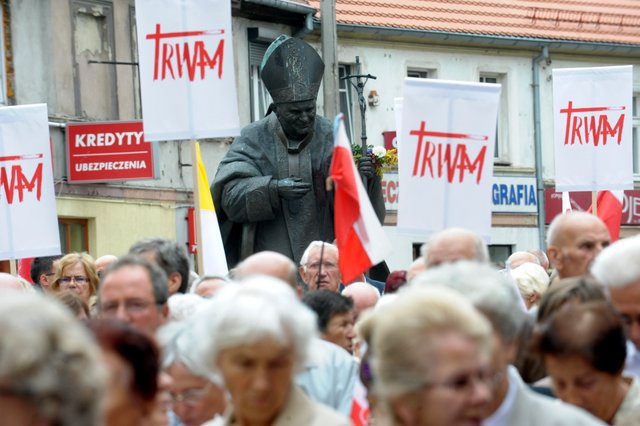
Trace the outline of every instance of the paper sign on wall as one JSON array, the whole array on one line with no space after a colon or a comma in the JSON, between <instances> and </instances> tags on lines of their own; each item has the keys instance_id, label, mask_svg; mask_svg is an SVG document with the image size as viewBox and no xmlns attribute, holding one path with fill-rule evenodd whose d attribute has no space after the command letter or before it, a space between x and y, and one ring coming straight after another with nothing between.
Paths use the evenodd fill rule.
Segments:
<instances>
[{"instance_id":1,"label":"paper sign on wall","mask_svg":"<svg viewBox=\"0 0 640 426\"><path fill-rule=\"evenodd\" d=\"M61 254L53 178L46 104L0 108L0 260Z\"/></svg>"},{"instance_id":2,"label":"paper sign on wall","mask_svg":"<svg viewBox=\"0 0 640 426\"><path fill-rule=\"evenodd\" d=\"M234 67L233 44L231 26L231 3L227 0L136 0L136 18L144 130L145 140L150 141L230 136L239 135L239 122Z\"/></svg>"},{"instance_id":3,"label":"paper sign on wall","mask_svg":"<svg viewBox=\"0 0 640 426\"><path fill-rule=\"evenodd\" d=\"M564 69L553 70L554 145L555 149L555 178L557 191L578 191L614 189L633 189L632 136L632 66L611 67Z\"/></svg>"},{"instance_id":4,"label":"paper sign on wall","mask_svg":"<svg viewBox=\"0 0 640 426\"><path fill-rule=\"evenodd\" d=\"M425 236L450 227L461 227L471 230L488 239L491 226L491 192L493 157L500 89L500 85L405 78L402 122L397 124L399 138L399 177L402 189L398 207L398 232L415 235Z\"/></svg>"}]
</instances>

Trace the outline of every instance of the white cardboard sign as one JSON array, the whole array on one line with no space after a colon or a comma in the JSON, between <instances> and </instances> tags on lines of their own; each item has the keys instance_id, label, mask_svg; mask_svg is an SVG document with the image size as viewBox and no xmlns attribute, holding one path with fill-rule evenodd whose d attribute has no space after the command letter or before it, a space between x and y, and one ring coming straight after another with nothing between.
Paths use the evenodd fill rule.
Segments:
<instances>
[{"instance_id":1,"label":"white cardboard sign","mask_svg":"<svg viewBox=\"0 0 640 426\"><path fill-rule=\"evenodd\" d=\"M399 176L402 192L398 207L398 232L411 235L426 236L450 227L462 227L476 232L484 238L489 239L491 224L491 193L493 160L500 86L496 84L455 82L449 81L407 78L405 82L402 121L396 127L402 131L399 140Z\"/></svg>"},{"instance_id":2,"label":"white cardboard sign","mask_svg":"<svg viewBox=\"0 0 640 426\"><path fill-rule=\"evenodd\" d=\"M60 254L60 244L52 168L51 150L49 139L47 109L45 104L0 108L0 259L15 259Z\"/></svg>"},{"instance_id":3,"label":"white cardboard sign","mask_svg":"<svg viewBox=\"0 0 640 426\"><path fill-rule=\"evenodd\" d=\"M555 163L555 179L557 191L587 191L625 189L633 189L632 136L632 99L633 83L632 66L617 66L611 67L564 69L553 70L553 96Z\"/></svg>"},{"instance_id":4,"label":"white cardboard sign","mask_svg":"<svg viewBox=\"0 0 640 426\"><path fill-rule=\"evenodd\" d=\"M136 0L136 18L144 131L145 140L150 141L232 136L238 135L240 129L237 102L231 20L231 3L227 0Z\"/></svg>"}]
</instances>

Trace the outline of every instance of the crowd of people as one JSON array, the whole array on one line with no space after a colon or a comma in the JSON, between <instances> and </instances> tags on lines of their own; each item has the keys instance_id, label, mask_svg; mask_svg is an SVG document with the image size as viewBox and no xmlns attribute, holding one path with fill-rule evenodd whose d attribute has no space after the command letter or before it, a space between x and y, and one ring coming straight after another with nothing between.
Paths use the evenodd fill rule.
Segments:
<instances>
[{"instance_id":1,"label":"crowd of people","mask_svg":"<svg viewBox=\"0 0 640 426\"><path fill-rule=\"evenodd\" d=\"M328 242L314 241L305 250L298 265L283 254L264 250L246 257L225 276L197 276L191 269L185 248L173 241L155 237L135 242L126 255L93 258L84 252L37 258L32 262L31 281L0 272L0 425L151 425L402 425L640 425L640 241L639 235L610 244L608 229L596 216L576 211L558 216L549 227L546 253L535 248L511 254L501 269L490 263L487 247L480 237L465 229L447 229L429 238L415 262L379 283L364 275L352 283L341 282L338 247Z\"/></svg>"}]
</instances>

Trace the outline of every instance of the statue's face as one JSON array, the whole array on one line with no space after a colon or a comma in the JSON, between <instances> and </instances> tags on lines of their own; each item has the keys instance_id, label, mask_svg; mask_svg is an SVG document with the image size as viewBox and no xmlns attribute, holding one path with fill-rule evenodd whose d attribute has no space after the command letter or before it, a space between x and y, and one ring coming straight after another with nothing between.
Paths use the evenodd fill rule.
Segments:
<instances>
[{"instance_id":1,"label":"statue's face","mask_svg":"<svg viewBox=\"0 0 640 426\"><path fill-rule=\"evenodd\" d=\"M304 139L312 129L314 125L316 113L316 101L314 100L286 103L276 105L275 112L284 131L288 138L296 140Z\"/></svg>"}]
</instances>

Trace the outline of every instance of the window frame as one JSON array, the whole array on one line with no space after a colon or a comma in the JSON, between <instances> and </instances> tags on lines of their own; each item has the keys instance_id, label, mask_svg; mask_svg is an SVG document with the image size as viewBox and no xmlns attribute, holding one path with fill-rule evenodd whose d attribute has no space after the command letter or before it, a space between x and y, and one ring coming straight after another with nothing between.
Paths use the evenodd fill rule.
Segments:
<instances>
[{"instance_id":1,"label":"window frame","mask_svg":"<svg viewBox=\"0 0 640 426\"><path fill-rule=\"evenodd\" d=\"M495 165L511 165L509 150L509 116L508 101L507 84L508 78L506 73L496 72L479 72L478 81L482 83L496 83L501 85L501 90L499 102L496 130L496 139L494 147L494 155L493 159Z\"/></svg>"},{"instance_id":2,"label":"window frame","mask_svg":"<svg viewBox=\"0 0 640 426\"><path fill-rule=\"evenodd\" d=\"M60 234L61 251L64 253L77 252L90 252L89 239L89 220L82 218L76 218L58 217L58 226ZM73 249L71 239L71 225L80 225L81 229L82 247ZM64 238L62 236L64 230Z\"/></svg>"}]
</instances>

